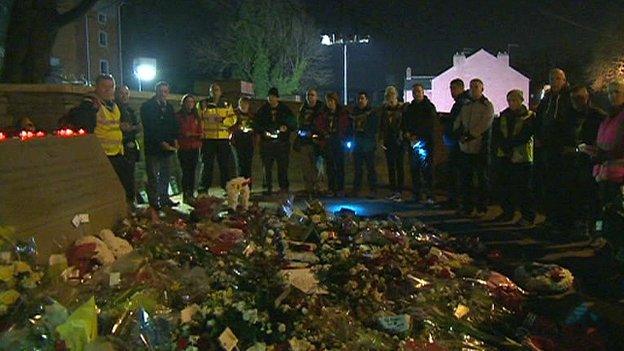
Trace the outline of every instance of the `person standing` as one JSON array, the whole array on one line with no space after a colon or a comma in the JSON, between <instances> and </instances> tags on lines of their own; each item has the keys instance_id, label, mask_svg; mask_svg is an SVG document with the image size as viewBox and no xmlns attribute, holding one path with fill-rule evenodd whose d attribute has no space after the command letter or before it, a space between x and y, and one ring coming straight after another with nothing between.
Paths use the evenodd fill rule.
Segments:
<instances>
[{"instance_id":1,"label":"person standing","mask_svg":"<svg viewBox=\"0 0 624 351\"><path fill-rule=\"evenodd\" d=\"M454 124L454 131L459 137L459 144L461 155L462 172L461 185L464 195L462 213L469 216L476 210L475 216L484 215L487 211L486 201L487 191L486 179L487 153L485 136L492 123L494 115L492 103L483 95L484 87L483 83L480 79L476 78L470 81L470 102L464 106Z\"/></svg>"},{"instance_id":2,"label":"person standing","mask_svg":"<svg viewBox=\"0 0 624 351\"><path fill-rule=\"evenodd\" d=\"M344 184L345 186L345 152L349 145L347 144L352 131L350 118L348 112L340 103L338 93L332 92L325 95L326 106L319 116L316 122L316 126L322 140L326 159L330 196L345 197Z\"/></svg>"},{"instance_id":3,"label":"person standing","mask_svg":"<svg viewBox=\"0 0 624 351\"><path fill-rule=\"evenodd\" d=\"M375 166L375 152L377 145L376 141L377 131L379 127L379 118L374 114L369 102L368 96L366 92L359 92L357 104L353 111L352 116L354 131L353 150L354 168L353 197L358 197L361 190L364 164L365 165L368 179L369 193L369 198L375 198L377 190L377 176Z\"/></svg>"},{"instance_id":4,"label":"person standing","mask_svg":"<svg viewBox=\"0 0 624 351\"><path fill-rule=\"evenodd\" d=\"M213 83L210 88L211 98L200 101L198 114L199 113L203 130L202 145L202 159L203 163L202 182L202 188L206 193L212 185L213 167L216 157L220 175L220 185L222 189L225 189L226 184L233 176L234 171L232 149L230 143L231 131L231 127L235 125L237 118L232 107L222 96L221 88L218 84Z\"/></svg>"},{"instance_id":5,"label":"person standing","mask_svg":"<svg viewBox=\"0 0 624 351\"><path fill-rule=\"evenodd\" d=\"M281 193L286 194L289 190L288 171L290 151L290 135L292 131L296 130L296 120L290 108L279 100L279 91L274 87L268 90L267 102L257 111L254 123L254 129L260 136L260 152L265 171L265 194L268 195L272 194L273 184L272 169L274 163L277 163L278 173L278 181Z\"/></svg>"},{"instance_id":6,"label":"person standing","mask_svg":"<svg viewBox=\"0 0 624 351\"><path fill-rule=\"evenodd\" d=\"M237 172L239 176L250 179L252 178L252 163L254 151L254 135L252 126L253 116L250 110L250 99L246 97L241 97L238 101L238 106L235 112L238 120L232 129L232 137L231 141L236 153Z\"/></svg>"},{"instance_id":7,"label":"person standing","mask_svg":"<svg viewBox=\"0 0 624 351\"><path fill-rule=\"evenodd\" d=\"M201 138L203 134L203 130L197 109L195 96L191 94L185 94L181 100L181 107L176 115L180 130L178 140L179 147L178 156L182 172L182 179L183 199L185 203L190 204L195 197L195 180L197 165L202 144Z\"/></svg>"},{"instance_id":8,"label":"person standing","mask_svg":"<svg viewBox=\"0 0 624 351\"><path fill-rule=\"evenodd\" d=\"M576 154L576 176L573 197L574 195L574 202L578 204L574 217L577 221L576 226L587 232L581 234L591 234L595 229L595 222L598 218L600 213L600 206L598 185L593 178L592 173L594 163L590 156L582 152ZM580 150L581 145L595 146L599 127L601 123L607 116L605 112L591 104L589 91L587 87L580 85L572 88L570 92L571 102L574 112L574 119L577 123L576 128L576 144Z\"/></svg>"},{"instance_id":9,"label":"person standing","mask_svg":"<svg viewBox=\"0 0 624 351\"><path fill-rule=\"evenodd\" d=\"M403 137L401 129L403 114L403 106L398 100L398 94L395 86L388 86L385 90L383 106L379 110L378 114L380 117L380 139L385 153L387 164L389 180L389 184L392 194L389 199L396 201L402 201L402 193L404 182L404 158Z\"/></svg>"},{"instance_id":10,"label":"person standing","mask_svg":"<svg viewBox=\"0 0 624 351\"><path fill-rule=\"evenodd\" d=\"M319 136L316 130L315 124L318 117L324 108L323 102L319 101L316 89L311 88L306 91L306 100L299 111L297 135L293 149L301 153L302 163L302 170L305 189L308 194L313 196L318 194L322 189L320 182L320 172L317 167L318 162L320 157L322 157L319 142Z\"/></svg>"},{"instance_id":11,"label":"person standing","mask_svg":"<svg viewBox=\"0 0 624 351\"><path fill-rule=\"evenodd\" d=\"M415 84L412 89L414 99L405 109L403 116L403 124L402 129L407 142L406 148L409 154L410 168L412 180L412 195L414 201L421 201L421 183L424 179L426 190L426 197L427 203L433 203L433 171L434 124L437 117L436 108L424 94L424 87L420 84Z\"/></svg>"},{"instance_id":12,"label":"person standing","mask_svg":"<svg viewBox=\"0 0 624 351\"><path fill-rule=\"evenodd\" d=\"M622 217L624 192L623 188L624 182L624 79L618 77L608 85L607 90L612 109L609 115L600 124L595 145L581 145L580 150L593 157L596 163L593 170L593 174L600 187L601 200L604 205L603 221L604 221L603 233L614 248L616 258L621 264L624 260L624 230L623 226L624 221Z\"/></svg>"},{"instance_id":13,"label":"person standing","mask_svg":"<svg viewBox=\"0 0 624 351\"><path fill-rule=\"evenodd\" d=\"M536 157L536 182L541 190L539 195L538 203L543 203L547 221L551 230L555 232L565 232L573 223L576 204L573 203L574 178L577 172L575 168L576 148L576 123L572 109L568 84L564 71L560 69L552 69L549 74L550 90L546 92L536 111L536 130L535 135Z\"/></svg>"},{"instance_id":14,"label":"person standing","mask_svg":"<svg viewBox=\"0 0 624 351\"><path fill-rule=\"evenodd\" d=\"M83 129L87 132L95 135L100 143L104 152L108 158L124 189L125 193L125 197L128 204L133 204L134 198L134 192L133 179L131 180L129 167L124 155L123 134L122 130L121 111L119 107L114 100L115 96L115 79L110 75L100 75L96 78L95 85L95 89L93 93L84 97L80 105L71 110L71 119L70 124L77 129Z\"/></svg>"},{"instance_id":15,"label":"person standing","mask_svg":"<svg viewBox=\"0 0 624 351\"><path fill-rule=\"evenodd\" d=\"M173 107L167 100L170 91L169 84L163 80L155 85L155 94L152 98L141 105L140 113L144 129L144 136L146 167L148 182L148 197L150 205L154 210L160 210L164 207L169 207L179 205L168 197L168 187L171 175L171 167L172 158L178 149L177 139L179 132L179 128Z\"/></svg>"},{"instance_id":16,"label":"person standing","mask_svg":"<svg viewBox=\"0 0 624 351\"><path fill-rule=\"evenodd\" d=\"M136 198L135 175L135 166L140 158L140 152L139 145L137 141L137 134L142 131L142 127L134 109L129 105L130 92L129 88L125 85L119 87L116 91L115 101L119 108L121 113L121 119L120 128L122 129L123 139L124 154L127 164L127 169L126 176L129 178L126 180L129 190L132 195L132 204Z\"/></svg>"},{"instance_id":17,"label":"person standing","mask_svg":"<svg viewBox=\"0 0 624 351\"><path fill-rule=\"evenodd\" d=\"M448 151L447 167L448 181L448 204L453 208L459 208L460 203L461 165L461 153L459 147L459 142L458 137L454 131L454 124L459 115L463 106L470 102L470 92L465 89L464 83L461 79L457 78L450 82L450 92L454 102L448 115L442 119L444 126L443 142Z\"/></svg>"},{"instance_id":18,"label":"person standing","mask_svg":"<svg viewBox=\"0 0 624 351\"><path fill-rule=\"evenodd\" d=\"M493 221L508 222L513 221L515 209L520 209L522 216L518 223L522 226L532 226L535 219L534 203L531 190L533 152L534 114L523 105L524 98L522 90L512 90L507 94L508 108L502 111L499 118L495 120L493 128L492 139L493 149L495 149L497 177L499 184L499 201L504 212L496 217Z\"/></svg>"}]
</instances>

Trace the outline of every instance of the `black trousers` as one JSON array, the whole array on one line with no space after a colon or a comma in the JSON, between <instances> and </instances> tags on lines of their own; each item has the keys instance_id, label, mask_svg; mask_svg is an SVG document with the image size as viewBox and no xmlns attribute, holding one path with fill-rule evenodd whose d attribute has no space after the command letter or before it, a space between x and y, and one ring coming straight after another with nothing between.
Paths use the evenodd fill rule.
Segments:
<instances>
[{"instance_id":1,"label":"black trousers","mask_svg":"<svg viewBox=\"0 0 624 351\"><path fill-rule=\"evenodd\" d=\"M520 210L524 219L531 221L535 220L534 202L531 184L532 174L532 164L528 163L512 163L507 159L497 158L495 165L495 170L498 196L498 200L503 210L503 213L512 216L516 209Z\"/></svg>"},{"instance_id":2,"label":"black trousers","mask_svg":"<svg viewBox=\"0 0 624 351\"><path fill-rule=\"evenodd\" d=\"M576 154L576 176L573 197L574 195L574 202L578 204L574 217L583 221L592 226L595 224L596 219L600 216L601 210L601 204L598 184L595 180L592 174L593 164L589 156L584 154Z\"/></svg>"},{"instance_id":3,"label":"black trousers","mask_svg":"<svg viewBox=\"0 0 624 351\"><path fill-rule=\"evenodd\" d=\"M414 197L419 197L421 193L423 181L428 195L431 196L433 193L433 148L431 147L431 143L426 143L422 150L423 154L419 154L417 150L412 150L408 149L412 182L412 191Z\"/></svg>"},{"instance_id":4,"label":"black trousers","mask_svg":"<svg viewBox=\"0 0 624 351\"><path fill-rule=\"evenodd\" d=\"M564 226L572 226L580 204L574 202L576 192L575 185L575 180L577 172L575 160L577 156L573 153L565 155L560 152L551 150L544 150L543 179L543 193L544 209L548 221L554 224Z\"/></svg>"},{"instance_id":5,"label":"black trousers","mask_svg":"<svg viewBox=\"0 0 624 351\"><path fill-rule=\"evenodd\" d=\"M107 156L110 162L124 189L126 201L130 202L134 202L134 172L130 169L129 164L126 158L121 154L111 156Z\"/></svg>"},{"instance_id":6,"label":"black trousers","mask_svg":"<svg viewBox=\"0 0 624 351\"><path fill-rule=\"evenodd\" d=\"M599 182L600 196L603 207L603 211L602 215L603 221L603 235L617 250L624 249L624 216L621 214L624 213L622 194L620 188L622 184L605 181Z\"/></svg>"},{"instance_id":7,"label":"black trousers","mask_svg":"<svg viewBox=\"0 0 624 351\"><path fill-rule=\"evenodd\" d=\"M124 156L126 160L128 169L128 174L127 172L128 180L129 194L132 194L132 200L135 201L137 194L136 189L135 168L136 162L138 162L140 158L140 150L135 146L133 147L124 147Z\"/></svg>"},{"instance_id":8,"label":"black trousers","mask_svg":"<svg viewBox=\"0 0 624 351\"><path fill-rule=\"evenodd\" d=\"M372 150L365 150L367 151L358 150L354 151L353 155L354 163L354 179L353 183L354 191L358 191L361 190L363 174L363 169L365 165L366 169L369 189L373 191L377 189L377 176L375 166L375 149Z\"/></svg>"},{"instance_id":9,"label":"black trousers","mask_svg":"<svg viewBox=\"0 0 624 351\"><path fill-rule=\"evenodd\" d=\"M184 195L192 195L195 190L195 177L197 165L198 164L200 149L191 149L187 150L178 150L178 157L182 173L182 187Z\"/></svg>"},{"instance_id":10,"label":"black trousers","mask_svg":"<svg viewBox=\"0 0 624 351\"><path fill-rule=\"evenodd\" d=\"M448 181L447 186L448 197L448 201L453 204L459 204L461 193L460 189L461 183L461 152L458 146L451 146L448 151L449 152L446 166L447 168Z\"/></svg>"},{"instance_id":11,"label":"black trousers","mask_svg":"<svg viewBox=\"0 0 624 351\"><path fill-rule=\"evenodd\" d=\"M232 159L232 150L228 139L204 139L202 143L202 151L203 171L201 184L206 190L209 189L212 184L213 168L215 158L217 159L220 175L220 185L224 190L227 182L227 181L231 179Z\"/></svg>"},{"instance_id":12,"label":"black trousers","mask_svg":"<svg viewBox=\"0 0 624 351\"><path fill-rule=\"evenodd\" d=\"M326 162L327 166L326 169L328 180L329 191L336 192L344 191L345 179L345 151L341 140L337 138L330 138L328 142L326 150Z\"/></svg>"},{"instance_id":13,"label":"black trousers","mask_svg":"<svg viewBox=\"0 0 624 351\"><path fill-rule=\"evenodd\" d=\"M404 149L402 145L386 145L386 149L385 152L387 164L389 180L389 184L392 191L398 192L403 190L404 182L404 167L403 163L404 159Z\"/></svg>"},{"instance_id":14,"label":"black trousers","mask_svg":"<svg viewBox=\"0 0 624 351\"><path fill-rule=\"evenodd\" d=\"M238 171L238 176L246 178L251 178L252 172L252 162L254 150L252 142L248 144L238 144L234 146L236 152Z\"/></svg>"},{"instance_id":15,"label":"black trousers","mask_svg":"<svg viewBox=\"0 0 624 351\"><path fill-rule=\"evenodd\" d=\"M486 153L472 154L461 152L461 187L464 195L462 201L462 206L465 211L470 212L476 208L477 211L483 212L487 211L486 201L487 197L486 171L487 167L487 157Z\"/></svg>"},{"instance_id":16,"label":"black trousers","mask_svg":"<svg viewBox=\"0 0 624 351\"><path fill-rule=\"evenodd\" d=\"M273 178L272 174L273 164L277 162L277 170L278 172L277 177L280 190L289 190L288 172L290 148L290 142L270 141L264 141L262 142L260 151L265 173L264 187L270 192L273 188Z\"/></svg>"}]
</instances>

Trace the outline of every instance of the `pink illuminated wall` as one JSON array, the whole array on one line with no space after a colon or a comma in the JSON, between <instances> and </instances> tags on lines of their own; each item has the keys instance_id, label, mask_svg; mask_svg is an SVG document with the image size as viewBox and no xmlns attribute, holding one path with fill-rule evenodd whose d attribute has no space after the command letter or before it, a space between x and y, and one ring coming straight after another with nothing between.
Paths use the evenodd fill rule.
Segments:
<instances>
[{"instance_id":1,"label":"pink illuminated wall","mask_svg":"<svg viewBox=\"0 0 624 351\"><path fill-rule=\"evenodd\" d=\"M453 66L436 77L432 80L431 99L439 112L449 112L454 102L450 94L449 87L451 80L458 78L463 80L467 89L471 79L476 78L480 78L484 83L485 88L484 93L494 106L494 110L497 114L507 107L506 96L507 92L513 89L519 89L523 91L525 99L525 105L528 101L529 93L529 79L509 66L509 56L503 52L495 56L482 49L467 58L462 54L456 54L453 58Z\"/></svg>"}]
</instances>

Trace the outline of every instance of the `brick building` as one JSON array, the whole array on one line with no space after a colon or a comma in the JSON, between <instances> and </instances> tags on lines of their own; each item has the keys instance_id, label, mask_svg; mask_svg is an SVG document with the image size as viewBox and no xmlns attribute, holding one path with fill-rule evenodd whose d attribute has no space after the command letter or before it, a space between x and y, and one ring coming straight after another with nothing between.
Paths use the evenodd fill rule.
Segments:
<instances>
[{"instance_id":1,"label":"brick building","mask_svg":"<svg viewBox=\"0 0 624 351\"><path fill-rule=\"evenodd\" d=\"M52 82L91 82L101 73L108 73L113 75L117 80L121 81L119 26L119 7L122 1L118 0L100 0L86 15L63 27L59 30L50 60L51 68L51 75L49 79ZM59 5L59 12L63 12L73 7L78 2L75 0L60 0Z\"/></svg>"}]
</instances>

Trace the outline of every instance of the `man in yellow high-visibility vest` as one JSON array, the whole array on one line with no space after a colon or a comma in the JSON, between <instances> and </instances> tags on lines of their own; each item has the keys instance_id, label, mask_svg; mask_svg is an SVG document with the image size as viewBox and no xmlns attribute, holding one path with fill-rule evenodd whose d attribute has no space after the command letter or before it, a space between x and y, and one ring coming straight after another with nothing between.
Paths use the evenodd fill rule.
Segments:
<instances>
[{"instance_id":1,"label":"man in yellow high-visibility vest","mask_svg":"<svg viewBox=\"0 0 624 351\"><path fill-rule=\"evenodd\" d=\"M221 87L215 83L210 88L211 98L200 101L198 108L199 115L202 123L203 132L202 143L202 150L203 172L201 184L203 191L207 192L212 184L212 178L214 159L217 158L220 175L220 185L224 190L227 181L234 177L234 173L232 149L230 142L231 132L231 127L236 124L237 118L232 106L222 98Z\"/></svg>"},{"instance_id":2,"label":"man in yellow high-visibility vest","mask_svg":"<svg viewBox=\"0 0 624 351\"><path fill-rule=\"evenodd\" d=\"M77 129L83 129L97 137L103 149L120 180L126 193L126 198L129 204L133 204L134 196L133 186L134 180L129 173L128 161L124 158L123 135L123 131L130 128L129 124L121 121L121 112L114 100L115 88L115 79L110 75L104 74L97 77L95 83L95 89L93 93L85 96L80 105L70 111L70 124Z\"/></svg>"}]
</instances>

